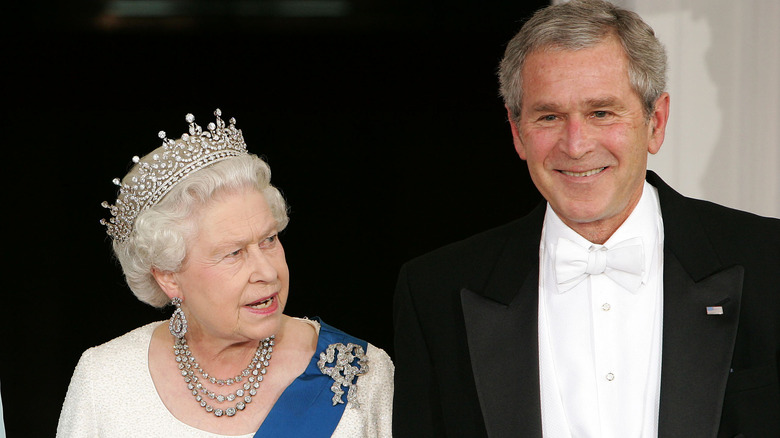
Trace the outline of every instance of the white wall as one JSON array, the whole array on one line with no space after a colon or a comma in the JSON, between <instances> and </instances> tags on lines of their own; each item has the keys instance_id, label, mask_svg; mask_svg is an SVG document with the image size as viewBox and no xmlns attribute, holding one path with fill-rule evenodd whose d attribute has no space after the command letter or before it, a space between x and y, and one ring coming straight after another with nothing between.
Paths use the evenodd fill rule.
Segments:
<instances>
[{"instance_id":1,"label":"white wall","mask_svg":"<svg viewBox=\"0 0 780 438\"><path fill-rule=\"evenodd\" d=\"M665 143L660 152L651 158L649 166L683 194L768 216L780 217L780 0L612 0L616 3L638 12L654 29L667 50L669 61L669 90L671 97L671 115Z\"/></svg>"}]
</instances>

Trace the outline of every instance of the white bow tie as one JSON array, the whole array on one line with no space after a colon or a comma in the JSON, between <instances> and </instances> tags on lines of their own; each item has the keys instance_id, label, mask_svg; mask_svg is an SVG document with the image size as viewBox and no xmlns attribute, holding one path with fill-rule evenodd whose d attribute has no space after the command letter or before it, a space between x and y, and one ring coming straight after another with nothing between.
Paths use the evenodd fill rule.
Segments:
<instances>
[{"instance_id":1,"label":"white bow tie","mask_svg":"<svg viewBox=\"0 0 780 438\"><path fill-rule=\"evenodd\" d=\"M594 245L587 249L565 238L559 238L555 255L555 269L558 286L560 293L566 292L574 287L590 275L604 274L623 287L633 293L637 292L642 282L642 276L644 269L644 252L641 238L634 238L619 243L608 249L602 246Z\"/></svg>"}]
</instances>

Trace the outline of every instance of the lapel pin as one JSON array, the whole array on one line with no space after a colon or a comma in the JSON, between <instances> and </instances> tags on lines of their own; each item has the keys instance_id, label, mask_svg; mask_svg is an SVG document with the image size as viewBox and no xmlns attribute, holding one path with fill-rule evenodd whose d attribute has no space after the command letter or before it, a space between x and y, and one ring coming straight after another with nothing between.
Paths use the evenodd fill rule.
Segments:
<instances>
[{"instance_id":1,"label":"lapel pin","mask_svg":"<svg viewBox=\"0 0 780 438\"><path fill-rule=\"evenodd\" d=\"M706 309L707 315L723 315L723 310L722 306L707 306Z\"/></svg>"}]
</instances>

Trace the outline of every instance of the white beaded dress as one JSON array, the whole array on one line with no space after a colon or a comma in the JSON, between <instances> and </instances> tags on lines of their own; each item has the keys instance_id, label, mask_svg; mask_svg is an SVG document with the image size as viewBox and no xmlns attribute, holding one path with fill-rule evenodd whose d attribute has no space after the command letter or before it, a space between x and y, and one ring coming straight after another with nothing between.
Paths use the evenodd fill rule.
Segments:
<instances>
[{"instance_id":1,"label":"white beaded dress","mask_svg":"<svg viewBox=\"0 0 780 438\"><path fill-rule=\"evenodd\" d=\"M148 367L148 352L153 330L164 322L155 322L139 328L100 346L91 348L84 352L74 372L61 413L57 430L57 437L199 437L207 438L226 437L197 429L178 420L166 408L155 389ZM332 436L329 432L317 433L322 436L343 437L391 437L391 423L394 367L390 357L381 349L367 343L366 354L369 371L357 378L357 395L358 407L340 405L343 411L334 430L324 426L316 430L333 430ZM324 375L316 368L317 377L312 371L324 347L328 347L326 337L331 327L312 322L318 328L319 342L309 368L290 385L287 390L313 377L327 383L327 390L317 391L327 395L327 403L318 402L306 411L294 413L300 418L317 421L318 412L333 413L331 385L335 381L321 379ZM287 435L283 429L275 428L272 435L263 431L280 402L278 401L258 432L238 436L244 438ZM292 427L301 421L288 419L285 412L275 416L284 418L276 423Z\"/></svg>"}]
</instances>

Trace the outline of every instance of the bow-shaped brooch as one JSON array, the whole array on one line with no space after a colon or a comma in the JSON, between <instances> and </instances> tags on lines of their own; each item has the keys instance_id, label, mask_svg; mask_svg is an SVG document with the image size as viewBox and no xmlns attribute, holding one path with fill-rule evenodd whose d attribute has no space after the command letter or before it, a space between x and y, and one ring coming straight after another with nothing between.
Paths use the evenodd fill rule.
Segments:
<instances>
[{"instance_id":1,"label":"bow-shaped brooch","mask_svg":"<svg viewBox=\"0 0 780 438\"><path fill-rule=\"evenodd\" d=\"M368 360L363 349L360 345L349 343L345 345L341 343L329 344L325 351L320 353L320 358L317 363L318 367L322 373L331 377L334 381L331 389L335 394L332 399L334 405L345 403L342 398L344 392L342 386L348 388L347 397L348 406L355 407L359 407L357 400L357 381L353 382L357 377L368 372ZM329 367L325 365L334 362L335 355L335 363ZM354 366L355 359L357 359L357 366Z\"/></svg>"}]
</instances>

